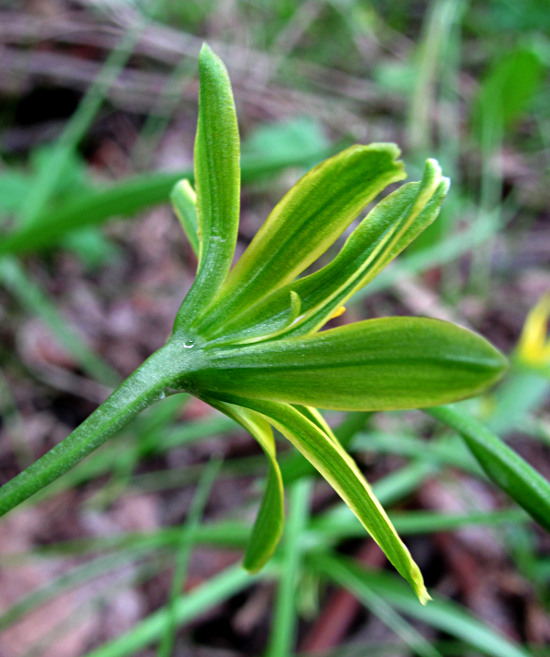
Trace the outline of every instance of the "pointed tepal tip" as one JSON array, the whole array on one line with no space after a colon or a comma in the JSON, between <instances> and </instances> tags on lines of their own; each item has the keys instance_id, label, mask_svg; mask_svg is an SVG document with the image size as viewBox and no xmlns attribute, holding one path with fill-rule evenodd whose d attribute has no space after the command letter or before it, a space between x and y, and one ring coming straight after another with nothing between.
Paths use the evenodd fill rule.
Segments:
<instances>
[{"instance_id":1,"label":"pointed tepal tip","mask_svg":"<svg viewBox=\"0 0 550 657\"><path fill-rule=\"evenodd\" d=\"M432 598L425 587L424 588L423 586L421 591L417 592L418 598L420 602L423 606L427 606L425 605L432 600Z\"/></svg>"},{"instance_id":2,"label":"pointed tepal tip","mask_svg":"<svg viewBox=\"0 0 550 657\"><path fill-rule=\"evenodd\" d=\"M443 176L440 164L435 158L430 158L426 160L423 176L423 184L430 188L434 193L436 189L446 194L448 191L451 183L450 178Z\"/></svg>"},{"instance_id":3,"label":"pointed tepal tip","mask_svg":"<svg viewBox=\"0 0 550 657\"><path fill-rule=\"evenodd\" d=\"M424 606L432 599L426 588L421 571L418 566L409 555L411 559L409 571L405 578L409 583L422 606Z\"/></svg>"},{"instance_id":4,"label":"pointed tepal tip","mask_svg":"<svg viewBox=\"0 0 550 657\"><path fill-rule=\"evenodd\" d=\"M203 42L202 45L199 55L199 62L204 60L213 56L213 52L207 42Z\"/></svg>"},{"instance_id":5,"label":"pointed tepal tip","mask_svg":"<svg viewBox=\"0 0 550 657\"><path fill-rule=\"evenodd\" d=\"M426 160L423 174L423 178L427 181L429 181L433 186L437 186L441 180L442 176L442 171L438 161L434 158L430 158Z\"/></svg>"},{"instance_id":6,"label":"pointed tepal tip","mask_svg":"<svg viewBox=\"0 0 550 657\"><path fill-rule=\"evenodd\" d=\"M199 55L199 69L203 74L207 71L218 71L228 76L226 68L222 60L212 49L207 42L203 42Z\"/></svg>"}]
</instances>

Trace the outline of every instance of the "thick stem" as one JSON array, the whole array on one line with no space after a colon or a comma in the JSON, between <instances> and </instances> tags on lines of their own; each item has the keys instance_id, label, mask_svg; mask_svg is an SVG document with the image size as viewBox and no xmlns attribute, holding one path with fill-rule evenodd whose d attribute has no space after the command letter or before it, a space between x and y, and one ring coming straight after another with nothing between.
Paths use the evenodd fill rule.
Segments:
<instances>
[{"instance_id":1,"label":"thick stem","mask_svg":"<svg viewBox=\"0 0 550 657\"><path fill-rule=\"evenodd\" d=\"M170 342L156 352L132 374L78 427L66 438L28 468L0 488L0 515L4 514L55 480L100 446L141 411L164 396L167 389L175 387L174 382L193 369L193 359L179 340Z\"/></svg>"}]
</instances>

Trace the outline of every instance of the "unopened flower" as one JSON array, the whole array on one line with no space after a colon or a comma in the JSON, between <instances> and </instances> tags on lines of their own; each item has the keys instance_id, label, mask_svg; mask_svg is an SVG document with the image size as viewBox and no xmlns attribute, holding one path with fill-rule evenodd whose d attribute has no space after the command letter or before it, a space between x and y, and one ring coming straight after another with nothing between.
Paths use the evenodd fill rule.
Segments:
<instances>
[{"instance_id":1,"label":"unopened flower","mask_svg":"<svg viewBox=\"0 0 550 657\"><path fill-rule=\"evenodd\" d=\"M239 137L230 81L222 63L206 45L201 52L199 114L195 151L195 188L187 180L177 184L172 197L179 218L198 256L197 276L177 315L172 333L165 345L144 362L98 409L61 443L0 489L0 515L50 483L113 435L140 410L171 393L191 393L240 423L257 439L268 459L269 471L265 492L245 557L245 567L253 571L261 568L273 553L282 532L284 516L283 487L272 426L288 438L342 497L402 576L407 579L423 603L429 598L418 568L365 479L317 409L370 410L406 409L438 405L479 393L499 378L506 363L501 354L480 336L449 323L433 319L402 317L375 319L321 331L327 321L338 314L354 292L367 284L436 218L449 184L435 160L427 160L421 181L405 184L379 202L352 232L336 257L314 273L301 276L343 233L370 202L388 186L406 177L397 146L390 144L355 145L316 166L289 191L271 213L235 266L231 269L238 232L240 201Z\"/></svg>"}]
</instances>

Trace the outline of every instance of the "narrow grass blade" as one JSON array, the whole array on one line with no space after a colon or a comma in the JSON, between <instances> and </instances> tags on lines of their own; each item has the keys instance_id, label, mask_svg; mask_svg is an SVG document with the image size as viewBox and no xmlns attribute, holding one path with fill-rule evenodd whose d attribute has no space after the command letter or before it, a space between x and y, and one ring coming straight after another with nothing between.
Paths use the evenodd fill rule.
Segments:
<instances>
[{"instance_id":1,"label":"narrow grass blade","mask_svg":"<svg viewBox=\"0 0 550 657\"><path fill-rule=\"evenodd\" d=\"M38 225L38 220L42 209L49 200L58 183L68 159L87 130L101 106L107 91L129 59L142 31L146 24L141 19L131 29L125 32L119 44L110 54L96 79L90 86L76 111L68 122L55 147L50 164L42 173L30 192L24 200L20 215L20 221L23 226Z\"/></svg>"},{"instance_id":2,"label":"narrow grass blade","mask_svg":"<svg viewBox=\"0 0 550 657\"><path fill-rule=\"evenodd\" d=\"M364 586L361 590L361 600L365 606L373 614L409 647L413 654L419 657L443 657L442 653L434 647L430 641L421 634L421 632L410 623L385 600L384 597Z\"/></svg>"},{"instance_id":3,"label":"narrow grass blade","mask_svg":"<svg viewBox=\"0 0 550 657\"><path fill-rule=\"evenodd\" d=\"M221 573L211 578L206 583L179 597L175 606L175 617L178 626L192 621L209 609L233 596L254 583L255 578L238 566L232 566ZM121 636L86 654L85 657L124 657L135 654L161 637L171 618L169 607L165 607L149 615L136 626Z\"/></svg>"},{"instance_id":4,"label":"narrow grass blade","mask_svg":"<svg viewBox=\"0 0 550 657\"><path fill-rule=\"evenodd\" d=\"M78 566L44 586L36 589L19 599L0 615L0 632L5 630L36 609L66 591L82 585L92 579L102 576L111 571L121 570L124 566L149 556L152 551L148 546L143 547L138 545L125 550L121 553L110 554L102 556ZM4 563L2 567L9 567Z\"/></svg>"},{"instance_id":5,"label":"narrow grass blade","mask_svg":"<svg viewBox=\"0 0 550 657\"><path fill-rule=\"evenodd\" d=\"M372 454L389 454L398 455L415 460L420 454L424 462L432 462L440 467L447 466L460 469L468 473L483 477L483 472L461 439L457 437L450 441L448 437L443 439L426 441L413 435L401 435L397 432L386 432L370 431L358 435L353 442L353 449L362 451Z\"/></svg>"},{"instance_id":6,"label":"narrow grass blade","mask_svg":"<svg viewBox=\"0 0 550 657\"><path fill-rule=\"evenodd\" d=\"M34 453L29 439L25 434L25 425L22 417L19 411L18 405L12 393L11 387L0 367L0 416L2 419L2 424L5 448L11 449L19 469L23 469L32 463L34 459Z\"/></svg>"},{"instance_id":7,"label":"narrow grass blade","mask_svg":"<svg viewBox=\"0 0 550 657\"><path fill-rule=\"evenodd\" d=\"M368 596L373 592L383 598L398 610L423 622L460 639L484 654L496 657L528 657L528 653L516 644L487 627L469 614L457 604L435 598L426 607L421 607L410 592L399 580L386 573L372 573L346 559L318 552L308 563L312 569L323 574L340 585L352 591L361 599Z\"/></svg>"},{"instance_id":8,"label":"narrow grass blade","mask_svg":"<svg viewBox=\"0 0 550 657\"><path fill-rule=\"evenodd\" d=\"M548 361L546 374L538 368L525 367L522 363L512 362L510 372L492 395L494 405L490 418L486 420L487 427L498 435L505 436L516 430L526 431L525 421L547 402L550 391L550 360Z\"/></svg>"},{"instance_id":9,"label":"narrow grass blade","mask_svg":"<svg viewBox=\"0 0 550 657\"><path fill-rule=\"evenodd\" d=\"M214 417L193 422L178 428L159 427L150 431L146 430L139 443L135 442L135 435L142 435L141 423L142 417L138 417L133 421L132 428L128 433L133 439L129 442L124 443L123 435L118 436L116 444L107 445L96 453L91 455L72 470L37 494L35 501L41 501L70 488L111 472L117 467L128 468L143 457L153 454L161 454L177 446L186 445L216 433L222 433L232 429L235 425L231 420L225 417ZM154 406L151 410L156 411L166 408L171 400L167 398L162 405ZM172 480L172 474L164 476L163 482L170 484ZM163 441L158 440L159 432L163 433ZM139 477L148 477L144 474ZM181 481L175 487L181 485Z\"/></svg>"},{"instance_id":10,"label":"narrow grass blade","mask_svg":"<svg viewBox=\"0 0 550 657\"><path fill-rule=\"evenodd\" d=\"M0 245L0 255L9 254L23 254L50 247L58 243L66 233L88 226L97 225L112 217L129 217L150 206L166 202L172 188L182 178L194 177L192 170L183 170L175 173L160 173L135 176L109 187L95 189L88 192L83 192L59 204L44 208L33 224L14 231L4 236Z\"/></svg>"},{"instance_id":11,"label":"narrow grass blade","mask_svg":"<svg viewBox=\"0 0 550 657\"><path fill-rule=\"evenodd\" d=\"M396 530L401 536L425 534L443 532L450 532L464 527L477 526L522 525L529 521L529 516L521 509L506 509L505 510L491 511L486 512L472 511L466 513L452 514L435 512L415 511L389 513L390 518ZM325 545L352 538L359 538L362 534L362 528L351 513L343 507L337 507L312 520L308 529L317 537L319 545Z\"/></svg>"},{"instance_id":12,"label":"narrow grass blade","mask_svg":"<svg viewBox=\"0 0 550 657\"><path fill-rule=\"evenodd\" d=\"M481 82L479 89L472 108L472 132L482 141L483 125L487 120L499 123L506 129L524 113L533 97L542 79L543 65L540 56L534 48L522 45L494 59L494 65ZM493 143L488 143L489 148L495 147Z\"/></svg>"},{"instance_id":13,"label":"narrow grass blade","mask_svg":"<svg viewBox=\"0 0 550 657\"><path fill-rule=\"evenodd\" d=\"M5 257L0 259L0 281L17 299L22 305L27 307L32 313L40 317L48 326L54 334L88 374L99 381L110 386L116 385L120 380L119 375L91 349L86 344L61 315L46 293L28 276L20 262L15 257Z\"/></svg>"},{"instance_id":14,"label":"narrow grass blade","mask_svg":"<svg viewBox=\"0 0 550 657\"><path fill-rule=\"evenodd\" d=\"M176 607L179 594L184 588L187 570L192 548L195 541L196 533L208 499L220 467L221 461L213 459L205 467L193 498L189 512L181 531L181 536L177 551L175 567L169 602L170 621L166 629L158 651L158 657L170 657L173 649L177 626Z\"/></svg>"},{"instance_id":15,"label":"narrow grass blade","mask_svg":"<svg viewBox=\"0 0 550 657\"><path fill-rule=\"evenodd\" d=\"M393 471L385 477L377 481L373 486L373 491L381 503L385 505L394 504L412 494L419 489L421 485L438 473L439 468L434 464L420 459L420 458L404 466L397 470Z\"/></svg>"},{"instance_id":16,"label":"narrow grass blade","mask_svg":"<svg viewBox=\"0 0 550 657\"><path fill-rule=\"evenodd\" d=\"M233 419L246 429L257 440L268 459L269 469L264 496L252 532L247 548L243 564L245 568L251 572L257 572L268 562L275 550L282 534L284 522L284 493L282 476L276 456L276 447L271 427L262 416L249 409L212 399L204 398L208 403Z\"/></svg>"},{"instance_id":17,"label":"narrow grass blade","mask_svg":"<svg viewBox=\"0 0 550 657\"><path fill-rule=\"evenodd\" d=\"M484 526L513 525L524 524L529 520L529 516L522 510L513 508L493 511L473 511L457 514L417 511L402 512L390 514L392 520L398 532L404 535L409 535L451 531L465 527L480 525Z\"/></svg>"},{"instance_id":18,"label":"narrow grass blade","mask_svg":"<svg viewBox=\"0 0 550 657\"><path fill-rule=\"evenodd\" d=\"M196 64L195 60L183 55L178 63L171 71L145 121L132 148L131 155L131 161L138 170L146 170L150 168L154 155L161 146L162 139L176 112L180 106L186 90L193 84Z\"/></svg>"},{"instance_id":19,"label":"narrow grass blade","mask_svg":"<svg viewBox=\"0 0 550 657\"><path fill-rule=\"evenodd\" d=\"M550 483L515 452L479 421L456 407L448 406L426 410L426 412L452 428L460 434L476 459L492 481L530 514L541 526L550 532Z\"/></svg>"},{"instance_id":20,"label":"narrow grass blade","mask_svg":"<svg viewBox=\"0 0 550 657\"><path fill-rule=\"evenodd\" d=\"M435 88L440 76L441 60L445 57L451 30L454 23L459 22L460 14L458 10L460 3L455 0L441 0L429 6L426 15L422 38L416 54L417 68L413 77L415 81L410 107L407 130L411 146L416 149L430 147L431 128L433 123L433 116L431 112L435 102Z\"/></svg>"},{"instance_id":21,"label":"narrow grass blade","mask_svg":"<svg viewBox=\"0 0 550 657\"><path fill-rule=\"evenodd\" d=\"M296 593L301 570L302 554L300 546L308 519L312 486L310 481L304 479L294 483L291 487L289 498L289 514L282 549L282 556L280 564L280 574L274 612L271 627L266 657L288 657L293 654L297 625Z\"/></svg>"},{"instance_id":22,"label":"narrow grass blade","mask_svg":"<svg viewBox=\"0 0 550 657\"><path fill-rule=\"evenodd\" d=\"M160 529L152 533L130 532L124 534L94 538L77 539L43 546L37 546L29 553L14 553L3 555L0 559L0 563L3 567L26 562L30 559L34 559L36 555L51 557L74 555L81 556L86 554L95 553L99 550L129 550L138 549L151 550L177 547L181 538L181 528ZM235 521L222 522L200 525L195 532L195 544L217 546L225 548L244 549L250 534L250 526L246 523Z\"/></svg>"}]
</instances>

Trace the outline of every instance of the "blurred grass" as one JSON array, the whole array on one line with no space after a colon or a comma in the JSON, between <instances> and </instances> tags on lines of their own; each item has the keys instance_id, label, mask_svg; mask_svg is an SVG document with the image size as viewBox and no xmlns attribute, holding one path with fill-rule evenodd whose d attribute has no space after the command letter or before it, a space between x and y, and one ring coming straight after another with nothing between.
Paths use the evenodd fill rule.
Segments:
<instances>
[{"instance_id":1,"label":"blurred grass","mask_svg":"<svg viewBox=\"0 0 550 657\"><path fill-rule=\"evenodd\" d=\"M234 80L243 137L245 240L265 215L264 198L275 202L293 177L349 141L395 140L402 145L411 176L426 154L437 157L453 179L452 193L438 223L395 265L355 298L348 311L357 315L417 312L415 298L404 309L391 294L400 278L413 276L510 353L514 347L525 314L549 280L544 256L526 252L527 240L549 235L546 225L550 90L544 82L550 62L550 16L546 0L461 2L367 3L354 0L229 2L221 10L216 2L83 4L87 18L117 30L118 47L103 50L108 56L75 112L46 149L40 140L23 152L10 151L8 139L0 139L0 210L4 234L0 246L3 333L13 346L27 318L41 318L89 379L110 387L118 378L108 350L96 351L65 319L64 304L36 274L36 261L53 270L67 256L87 265L86 284L99 299L105 291L92 287L116 258L135 257L134 247L116 231L116 218L125 217L130 234L140 213L167 201L171 186L183 175L192 179L192 171L179 161L176 171L152 171L182 126L188 131L195 113L196 74L194 59L177 48L206 38L222 50ZM393 576L357 567L341 557L339 547L363 537L363 531L343 507L317 505L311 470L299 456L286 451L281 458L285 481L293 490L285 541L267 571L252 579L236 565L219 572L188 593L180 594L185 553L192 543L225 549L244 547L249 531L249 497L221 519L196 516L191 526L153 528L147 533L120 531L120 535L55 542L0 557L6 565L76 554L84 561L4 609L0 624L4 629L62 593L135 562L138 570L115 581L35 646L31 654L40 655L70 630L79 615L91 614L117 591L165 572L180 548L180 569L171 574L172 590L164 605L127 633L87 653L96 657L131 654L165 638L165 655L183 634L178 629L258 582L278 583L271 638L263 637L270 657L293 654L302 625L295 587L309 576L349 588L401 642L379 646L377 654L463 655L472 652L514 657L544 652L523 627L518 645L457 604L440 598L422 610ZM486 528L510 557L531 605L548 611L550 570L542 536L519 509L498 499L492 509L464 508L461 512L423 508L420 494L427 482L445 483L450 477L486 478L461 442L431 425L394 413L388 429L379 417L352 413L337 428L338 436L377 479L374 488L403 535L422 535L429 546L431 534L473 526ZM25 506L46 510L52 498L63 508L68 490L80 513L100 513L135 494L149 493L173 500L179 487L188 492L204 477L205 455L197 450L194 462L177 466L168 457L181 447L191 450L204 439L231 445L237 429L227 419L216 416L193 419L183 397L176 396L151 409L120 436ZM492 429L539 459L548 445L547 376L514 362L509 377L494 394L470 406ZM88 156L99 124L120 113L113 90L124 69L153 71L162 82L144 109L128 113L135 137L124 153L126 177L103 172L101 184ZM2 348L2 445L7 445L11 416L25 429L30 413L19 392L22 380L39 385L9 346ZM263 464L256 453L237 453L220 465L217 482L262 478ZM3 138L16 130L17 98L1 110ZM38 405L68 403L59 390L40 390ZM24 461L38 447L28 442L14 457ZM13 472L11 446L4 446L5 472ZM9 48L32 49L10 36ZM181 260L182 270L191 275L194 263Z\"/></svg>"}]
</instances>

